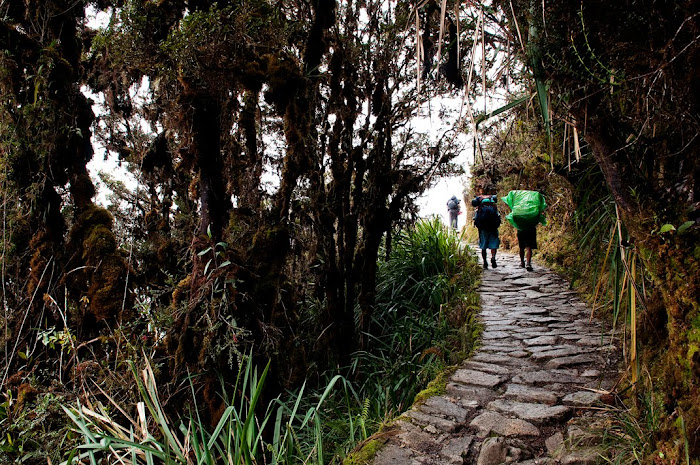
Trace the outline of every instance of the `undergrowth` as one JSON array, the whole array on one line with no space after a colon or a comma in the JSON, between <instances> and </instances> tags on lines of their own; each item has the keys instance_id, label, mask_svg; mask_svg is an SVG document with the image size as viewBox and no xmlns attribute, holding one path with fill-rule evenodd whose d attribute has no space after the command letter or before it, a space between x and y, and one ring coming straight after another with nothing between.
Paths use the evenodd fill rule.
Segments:
<instances>
[{"instance_id":1,"label":"undergrowth","mask_svg":"<svg viewBox=\"0 0 700 465\"><path fill-rule=\"evenodd\" d=\"M105 392L95 392L71 407L64 407L85 443L63 463L89 460L93 464L102 459L124 463L223 463L318 464L339 463L358 443L363 443L384 424L410 407L416 395L433 379L448 366L462 360L474 347L481 330L475 319L478 308L477 284L480 275L476 260L464 246L457 235L446 229L437 219L420 223L414 229L398 233L388 259L379 265L376 305L365 348L355 354L351 366L322 375L321 388L311 390L304 386L293 392L282 393L266 405L259 404L268 368L260 371L247 356L241 364L234 390L224 395L226 406L216 425L210 426L201 419L196 404L192 404L187 412L174 417L166 412L148 357L143 358L140 371L132 362L133 377L140 393L134 407L113 399Z\"/></svg>"}]
</instances>

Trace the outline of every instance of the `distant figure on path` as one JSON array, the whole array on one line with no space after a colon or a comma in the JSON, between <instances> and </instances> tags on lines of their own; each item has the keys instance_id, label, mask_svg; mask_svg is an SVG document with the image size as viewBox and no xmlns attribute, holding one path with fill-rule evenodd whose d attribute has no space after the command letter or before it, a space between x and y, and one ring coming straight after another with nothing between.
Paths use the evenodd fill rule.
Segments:
<instances>
[{"instance_id":1,"label":"distant figure on path","mask_svg":"<svg viewBox=\"0 0 700 465\"><path fill-rule=\"evenodd\" d=\"M460 200L455 196L453 196L448 200L447 205L448 213L449 217L450 225L456 231L458 227L458 216L460 213Z\"/></svg>"},{"instance_id":2,"label":"distant figure on path","mask_svg":"<svg viewBox=\"0 0 700 465\"><path fill-rule=\"evenodd\" d=\"M519 253L521 262L520 266L526 268L527 271L533 271L531 263L532 250L537 249L536 225L541 224L546 225L546 220L544 215L544 211L547 206L544 197L540 192L525 190L514 190L509 192L507 196L501 199L513 210L505 218L516 228L519 247Z\"/></svg>"},{"instance_id":3,"label":"distant figure on path","mask_svg":"<svg viewBox=\"0 0 700 465\"><path fill-rule=\"evenodd\" d=\"M488 270L487 257L487 249L491 249L491 264L493 268L497 268L496 254L500 244L500 240L498 232L501 222L501 216L496 205L497 199L496 195L489 196L481 194L474 198L471 202L472 206L476 208L474 216L474 224L477 228L479 233L479 246L483 260L483 268Z\"/></svg>"}]
</instances>

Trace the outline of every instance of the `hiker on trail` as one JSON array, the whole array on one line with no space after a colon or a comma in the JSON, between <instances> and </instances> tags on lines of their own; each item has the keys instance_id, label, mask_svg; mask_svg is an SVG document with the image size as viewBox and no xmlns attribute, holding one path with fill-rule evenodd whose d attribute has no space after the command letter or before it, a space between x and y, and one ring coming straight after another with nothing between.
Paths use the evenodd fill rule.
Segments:
<instances>
[{"instance_id":1,"label":"hiker on trail","mask_svg":"<svg viewBox=\"0 0 700 465\"><path fill-rule=\"evenodd\" d=\"M509 192L507 196L501 199L513 210L505 218L516 228L521 266L528 271L534 271L531 264L532 250L537 249L537 245L536 228L538 224L546 225L546 220L544 215L544 211L547 206L544 197L540 192L525 190L514 190Z\"/></svg>"},{"instance_id":2,"label":"hiker on trail","mask_svg":"<svg viewBox=\"0 0 700 465\"><path fill-rule=\"evenodd\" d=\"M477 228L479 233L479 246L483 260L483 265L484 269L488 269L487 258L487 249L491 249L491 262L492 268L497 268L496 254L500 244L498 229L501 223L501 217L496 204L497 200L496 196L479 195L471 201L472 206L475 207L474 224Z\"/></svg>"},{"instance_id":3,"label":"hiker on trail","mask_svg":"<svg viewBox=\"0 0 700 465\"><path fill-rule=\"evenodd\" d=\"M448 200L447 205L448 213L449 217L450 225L454 230L457 230L458 224L457 220L460 213L460 200L455 196L453 196Z\"/></svg>"}]
</instances>

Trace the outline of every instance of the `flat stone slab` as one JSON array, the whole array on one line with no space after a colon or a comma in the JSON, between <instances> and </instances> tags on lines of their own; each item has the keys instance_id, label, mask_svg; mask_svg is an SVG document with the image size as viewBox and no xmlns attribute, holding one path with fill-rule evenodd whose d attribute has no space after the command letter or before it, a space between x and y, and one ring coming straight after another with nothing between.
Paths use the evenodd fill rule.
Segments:
<instances>
[{"instance_id":1,"label":"flat stone slab","mask_svg":"<svg viewBox=\"0 0 700 465\"><path fill-rule=\"evenodd\" d=\"M494 316L494 317L485 318L481 317L484 322L492 324L494 326L507 326L512 327L516 323L516 319L499 317Z\"/></svg>"},{"instance_id":2,"label":"flat stone slab","mask_svg":"<svg viewBox=\"0 0 700 465\"><path fill-rule=\"evenodd\" d=\"M489 353L479 353L473 357L472 356L472 360L481 362L498 364L499 363L511 364L520 362L515 358L506 355Z\"/></svg>"},{"instance_id":3,"label":"flat stone slab","mask_svg":"<svg viewBox=\"0 0 700 465\"><path fill-rule=\"evenodd\" d=\"M519 341L513 341L512 340L513 344L503 344L499 342L487 342L482 345L480 349L480 354L485 352L508 353L513 350L521 348Z\"/></svg>"},{"instance_id":4,"label":"flat stone slab","mask_svg":"<svg viewBox=\"0 0 700 465\"><path fill-rule=\"evenodd\" d=\"M440 455L448 460L452 463L456 463L463 464L465 458L469 452L470 447L474 441L474 436L469 435L462 436L450 439L441 445Z\"/></svg>"},{"instance_id":5,"label":"flat stone slab","mask_svg":"<svg viewBox=\"0 0 700 465\"><path fill-rule=\"evenodd\" d=\"M535 285L539 286L551 284L551 280L543 277L522 277L512 281L513 284L526 286L531 285Z\"/></svg>"},{"instance_id":6,"label":"flat stone slab","mask_svg":"<svg viewBox=\"0 0 700 465\"><path fill-rule=\"evenodd\" d=\"M563 456L558 462L562 465L595 465L598 461L600 457L600 451L594 448L583 449L574 451L568 454Z\"/></svg>"},{"instance_id":7,"label":"flat stone slab","mask_svg":"<svg viewBox=\"0 0 700 465\"><path fill-rule=\"evenodd\" d=\"M506 331L487 331L489 330L483 332L482 339L485 340L493 340L504 339L512 337L511 333Z\"/></svg>"},{"instance_id":8,"label":"flat stone slab","mask_svg":"<svg viewBox=\"0 0 700 465\"><path fill-rule=\"evenodd\" d=\"M525 318L538 315L546 315L550 312L546 308L530 307L521 307L519 308L511 308L507 314L512 317L519 321Z\"/></svg>"},{"instance_id":9,"label":"flat stone slab","mask_svg":"<svg viewBox=\"0 0 700 465\"><path fill-rule=\"evenodd\" d=\"M598 347L609 345L609 340L602 339L599 337L584 337L577 341L577 344L585 346Z\"/></svg>"},{"instance_id":10,"label":"flat stone slab","mask_svg":"<svg viewBox=\"0 0 700 465\"><path fill-rule=\"evenodd\" d=\"M551 346L557 343L557 336L543 336L545 335L537 337L530 339L524 339L523 342L526 346Z\"/></svg>"},{"instance_id":11,"label":"flat stone slab","mask_svg":"<svg viewBox=\"0 0 700 465\"><path fill-rule=\"evenodd\" d=\"M497 395L496 391L484 387L472 386L467 386L451 382L446 385L446 393L451 396L460 399L460 403L470 408L476 404L478 406L483 406L494 399Z\"/></svg>"},{"instance_id":12,"label":"flat stone slab","mask_svg":"<svg viewBox=\"0 0 700 465\"><path fill-rule=\"evenodd\" d=\"M375 465L416 465L420 463L412 458L413 454L411 450L392 443L388 443L379 450L372 463Z\"/></svg>"},{"instance_id":13,"label":"flat stone slab","mask_svg":"<svg viewBox=\"0 0 700 465\"><path fill-rule=\"evenodd\" d=\"M532 290L524 290L523 293L525 298L529 300L534 300L547 295L547 294L538 291Z\"/></svg>"},{"instance_id":14,"label":"flat stone slab","mask_svg":"<svg viewBox=\"0 0 700 465\"><path fill-rule=\"evenodd\" d=\"M539 323L541 324L558 323L562 320L561 319L556 317L548 316L540 316L538 317L534 317L529 320L532 322Z\"/></svg>"},{"instance_id":15,"label":"flat stone slab","mask_svg":"<svg viewBox=\"0 0 700 465\"><path fill-rule=\"evenodd\" d=\"M517 351L509 352L508 354L509 356L517 358L524 358L528 357L532 354L531 353L526 351L520 350L515 350Z\"/></svg>"},{"instance_id":16,"label":"flat stone slab","mask_svg":"<svg viewBox=\"0 0 700 465\"><path fill-rule=\"evenodd\" d=\"M432 425L437 429L444 432L450 433L455 431L458 425L455 421L453 421L423 413L415 410L411 410L404 414L419 424L424 425Z\"/></svg>"},{"instance_id":17,"label":"flat stone slab","mask_svg":"<svg viewBox=\"0 0 700 465\"><path fill-rule=\"evenodd\" d=\"M520 461L511 465L560 465L557 461L551 458L547 457L539 457L541 458Z\"/></svg>"},{"instance_id":18,"label":"flat stone slab","mask_svg":"<svg viewBox=\"0 0 700 465\"><path fill-rule=\"evenodd\" d=\"M488 404L487 408L505 413L510 413L524 420L530 421L536 424L540 424L551 423L562 419L572 411L568 406L558 405L552 406L536 403L529 403L505 400L498 399Z\"/></svg>"},{"instance_id":19,"label":"flat stone slab","mask_svg":"<svg viewBox=\"0 0 700 465\"><path fill-rule=\"evenodd\" d=\"M502 377L470 369L459 369L452 375L451 380L459 383L479 386L488 387L494 387L504 382Z\"/></svg>"},{"instance_id":20,"label":"flat stone slab","mask_svg":"<svg viewBox=\"0 0 700 465\"><path fill-rule=\"evenodd\" d=\"M564 347L554 348L550 350L544 350L540 352L533 352L532 358L536 360L545 359L557 358L571 356L580 354L583 350L579 347L573 346L566 346Z\"/></svg>"},{"instance_id":21,"label":"flat stone slab","mask_svg":"<svg viewBox=\"0 0 700 465\"><path fill-rule=\"evenodd\" d=\"M427 399L419 408L420 412L433 416L438 415L461 423L465 421L468 413L466 409L450 401L442 396L435 396Z\"/></svg>"},{"instance_id":22,"label":"flat stone slab","mask_svg":"<svg viewBox=\"0 0 700 465\"><path fill-rule=\"evenodd\" d=\"M519 419L508 418L496 412L490 411L486 411L475 418L469 425L478 430L477 436L484 438L493 433L508 437L519 436L540 436L540 431L536 426L529 422Z\"/></svg>"},{"instance_id":23,"label":"flat stone slab","mask_svg":"<svg viewBox=\"0 0 700 465\"><path fill-rule=\"evenodd\" d=\"M475 361L468 361L463 364L464 369L465 368L479 371L499 375L506 375L511 373L513 369L511 368L500 366L502 365L491 364Z\"/></svg>"},{"instance_id":24,"label":"flat stone slab","mask_svg":"<svg viewBox=\"0 0 700 465\"><path fill-rule=\"evenodd\" d=\"M567 395L564 397L563 402L568 405L577 406L590 406L598 402L601 398L601 394L596 392L588 391L579 391Z\"/></svg>"},{"instance_id":25,"label":"flat stone slab","mask_svg":"<svg viewBox=\"0 0 700 465\"><path fill-rule=\"evenodd\" d=\"M504 397L513 399L520 402L535 402L550 405L556 404L558 400L558 396L551 391L546 389L524 385L516 384L508 384L506 387L506 391L503 395Z\"/></svg>"},{"instance_id":26,"label":"flat stone slab","mask_svg":"<svg viewBox=\"0 0 700 465\"><path fill-rule=\"evenodd\" d=\"M582 354L573 356L553 358L546 363L545 368L551 369L555 369L563 367L567 367L594 362L597 359L594 356L586 354Z\"/></svg>"}]
</instances>

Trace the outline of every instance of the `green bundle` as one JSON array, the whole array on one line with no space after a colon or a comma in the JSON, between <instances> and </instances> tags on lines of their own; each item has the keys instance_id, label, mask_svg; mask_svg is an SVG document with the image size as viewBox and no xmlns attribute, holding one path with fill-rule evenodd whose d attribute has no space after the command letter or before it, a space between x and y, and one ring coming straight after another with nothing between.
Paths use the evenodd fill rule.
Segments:
<instances>
[{"instance_id":1,"label":"green bundle","mask_svg":"<svg viewBox=\"0 0 700 465\"><path fill-rule=\"evenodd\" d=\"M505 218L519 231L533 228L539 223L546 225L546 220L543 212L547 206L544 198L541 193L536 191L520 190L514 190L509 192L507 196L501 198L509 207L512 211Z\"/></svg>"}]
</instances>

